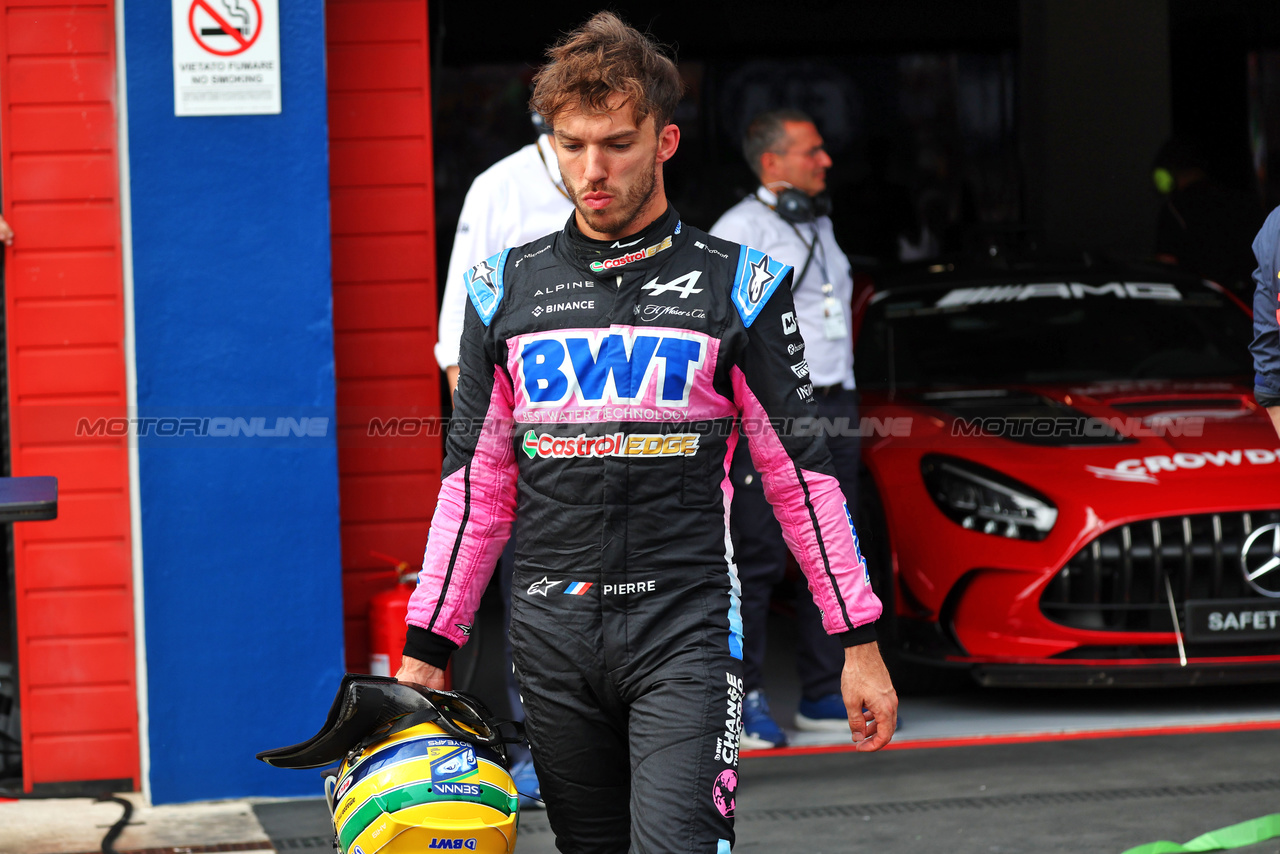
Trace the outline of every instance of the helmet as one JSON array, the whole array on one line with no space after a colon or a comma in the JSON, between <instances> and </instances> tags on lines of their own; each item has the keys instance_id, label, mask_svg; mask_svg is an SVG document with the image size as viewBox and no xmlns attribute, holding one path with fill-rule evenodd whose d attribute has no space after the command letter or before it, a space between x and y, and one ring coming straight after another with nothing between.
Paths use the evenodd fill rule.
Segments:
<instances>
[{"instance_id":1,"label":"helmet","mask_svg":"<svg viewBox=\"0 0 1280 854\"><path fill-rule=\"evenodd\" d=\"M336 847L341 854L408 854L437 849L510 854L514 851L518 818L518 793L509 772L504 744L520 740L519 725L514 736L505 736L485 706L469 695L400 683L389 677L346 674L321 732L304 743L259 753L258 758L277 768L321 768L342 760L336 775L326 776L326 798L334 822Z\"/></svg>"},{"instance_id":2,"label":"helmet","mask_svg":"<svg viewBox=\"0 0 1280 854\"><path fill-rule=\"evenodd\" d=\"M514 850L518 817L517 790L501 755L495 750L451 736L435 723L424 722L396 733L345 759L336 778L330 778L333 794L330 801L338 845L343 854L413 854L437 848L509 854Z\"/></svg>"}]
</instances>

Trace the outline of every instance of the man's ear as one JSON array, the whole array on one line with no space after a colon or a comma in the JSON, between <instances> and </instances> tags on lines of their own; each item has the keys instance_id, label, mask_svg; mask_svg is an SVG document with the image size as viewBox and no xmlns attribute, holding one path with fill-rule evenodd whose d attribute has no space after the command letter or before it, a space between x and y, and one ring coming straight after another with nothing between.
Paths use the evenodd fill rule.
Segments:
<instances>
[{"instance_id":1,"label":"man's ear","mask_svg":"<svg viewBox=\"0 0 1280 854\"><path fill-rule=\"evenodd\" d=\"M671 158L677 150L680 138L680 132L678 126L674 124L667 124L658 134L656 157L658 163L662 163Z\"/></svg>"},{"instance_id":2,"label":"man's ear","mask_svg":"<svg viewBox=\"0 0 1280 854\"><path fill-rule=\"evenodd\" d=\"M765 180L763 176L776 174L780 159L780 155L776 152L772 151L766 151L761 155L759 173L762 185L770 183Z\"/></svg>"}]
</instances>

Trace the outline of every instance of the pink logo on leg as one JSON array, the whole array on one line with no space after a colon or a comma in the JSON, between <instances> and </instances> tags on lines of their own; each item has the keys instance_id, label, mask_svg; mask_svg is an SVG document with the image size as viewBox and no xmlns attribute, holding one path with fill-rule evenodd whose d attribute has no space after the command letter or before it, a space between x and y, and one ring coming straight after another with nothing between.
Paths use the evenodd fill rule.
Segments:
<instances>
[{"instance_id":1,"label":"pink logo on leg","mask_svg":"<svg viewBox=\"0 0 1280 854\"><path fill-rule=\"evenodd\" d=\"M730 769L721 772L714 782L712 795L714 804L724 817L733 817L735 808L735 794L738 782L738 774L736 770Z\"/></svg>"}]
</instances>

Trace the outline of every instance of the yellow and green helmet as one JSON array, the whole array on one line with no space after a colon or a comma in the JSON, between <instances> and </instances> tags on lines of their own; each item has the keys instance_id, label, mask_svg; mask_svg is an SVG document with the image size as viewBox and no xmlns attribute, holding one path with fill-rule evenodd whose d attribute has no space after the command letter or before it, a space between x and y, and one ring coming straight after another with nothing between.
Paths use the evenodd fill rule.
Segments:
<instances>
[{"instance_id":1,"label":"yellow and green helmet","mask_svg":"<svg viewBox=\"0 0 1280 854\"><path fill-rule=\"evenodd\" d=\"M438 850L470 851L485 854L513 854L518 823L518 794L508 768L504 745L519 738L504 736L484 705L469 695L401 684L389 678L347 674L322 731L307 742L258 754L258 758L278 768L313 768L329 766L342 758L337 775L326 777L326 797L333 819L337 847L342 854L421 854Z\"/></svg>"},{"instance_id":2,"label":"yellow and green helmet","mask_svg":"<svg viewBox=\"0 0 1280 854\"><path fill-rule=\"evenodd\" d=\"M518 819L518 798L515 785L501 756L495 750L455 738L434 723L420 723L368 748L343 763L335 782L331 804L338 845L343 854L412 854L434 850L456 850L511 853L514 849Z\"/></svg>"}]
</instances>

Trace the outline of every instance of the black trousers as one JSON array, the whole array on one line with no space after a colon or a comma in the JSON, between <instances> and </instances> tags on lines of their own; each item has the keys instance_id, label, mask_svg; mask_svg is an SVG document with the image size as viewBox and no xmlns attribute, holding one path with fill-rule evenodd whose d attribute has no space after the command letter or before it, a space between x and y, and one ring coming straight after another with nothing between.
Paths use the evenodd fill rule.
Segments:
<instances>
[{"instance_id":1,"label":"black trousers","mask_svg":"<svg viewBox=\"0 0 1280 854\"><path fill-rule=\"evenodd\" d=\"M731 522L734 550L742 592L745 691L749 692L763 687L763 666L767 637L767 620L773 587L784 578L788 551L772 508L765 499L759 475L752 464L745 441L741 439L732 464L731 474L734 487ZM804 698L812 700L839 691L844 652L841 643L822 629L820 614L806 588L798 591L796 599L797 623L796 667ZM843 389L827 394L815 394L820 418L829 419L837 429L829 432L826 438L839 482L851 512L855 515L860 447L857 391Z\"/></svg>"},{"instance_id":2,"label":"black trousers","mask_svg":"<svg viewBox=\"0 0 1280 854\"><path fill-rule=\"evenodd\" d=\"M534 594L543 575L524 576L517 565L513 601L512 636L515 664L524 699L527 731L557 849L568 854L728 854L732 844L742 698L741 662L730 655L726 607L729 592L672 579L644 598L644 611L602 608L595 595L602 585L595 583L586 595L562 595L568 580L558 582L547 595Z\"/></svg>"}]
</instances>

